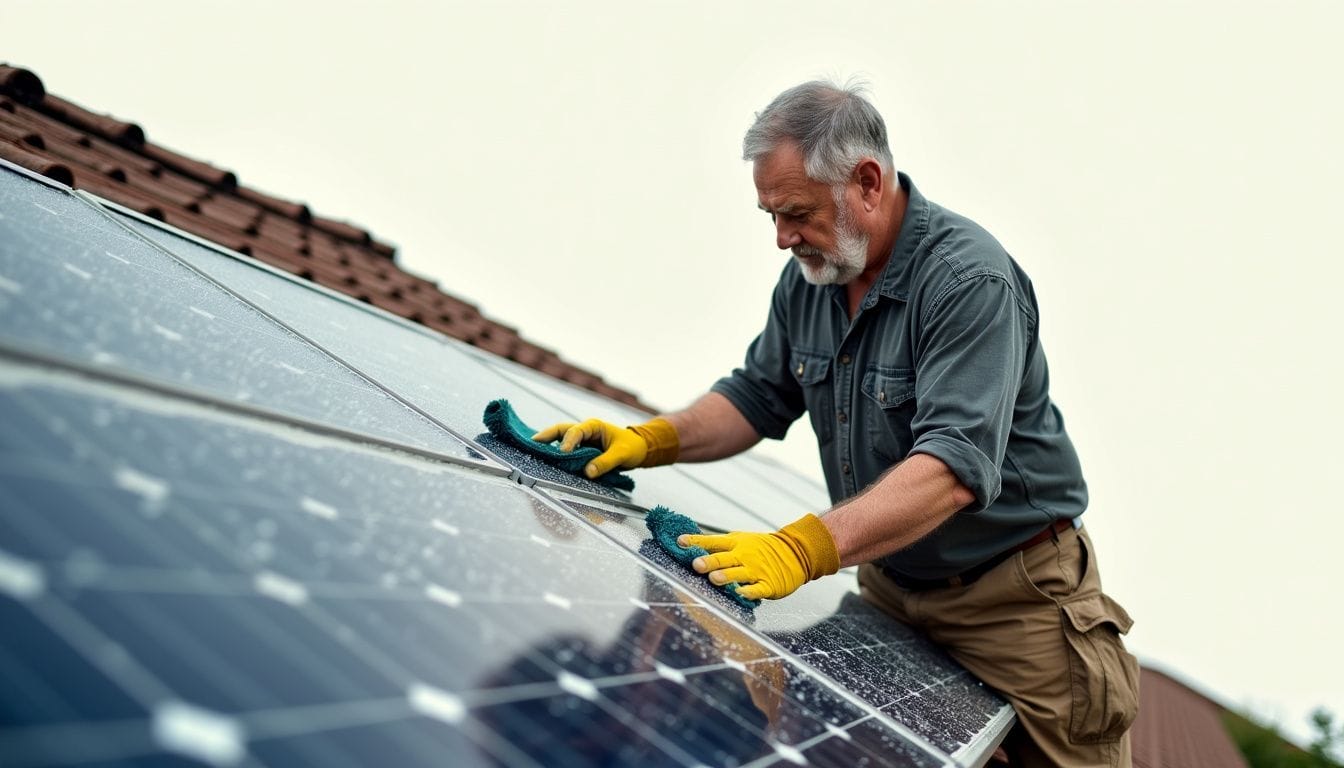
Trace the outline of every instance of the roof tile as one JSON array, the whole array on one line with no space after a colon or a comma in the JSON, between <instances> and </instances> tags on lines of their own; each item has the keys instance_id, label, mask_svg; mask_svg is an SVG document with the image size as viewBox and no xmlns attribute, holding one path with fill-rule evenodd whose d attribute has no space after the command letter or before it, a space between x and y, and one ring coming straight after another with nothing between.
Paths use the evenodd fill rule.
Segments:
<instances>
[{"instance_id":1,"label":"roof tile","mask_svg":"<svg viewBox=\"0 0 1344 768\"><path fill-rule=\"evenodd\" d=\"M646 409L635 396L521 338L517 330L484 317L475 305L442 292L434 282L404 271L395 262L396 248L352 223L313 214L307 206L239 185L233 173L149 142L136 124L93 112L49 94L40 80L29 71L0 64L0 157L67 184L84 189L169 224L477 346L560 378Z\"/></svg>"},{"instance_id":2,"label":"roof tile","mask_svg":"<svg viewBox=\"0 0 1344 768\"><path fill-rule=\"evenodd\" d=\"M312 217L311 212L306 204L288 201L270 195L248 187L240 187L235 191L239 197L255 204L282 217L304 224L310 223Z\"/></svg>"},{"instance_id":3,"label":"roof tile","mask_svg":"<svg viewBox=\"0 0 1344 768\"><path fill-rule=\"evenodd\" d=\"M41 102L45 95L45 89L40 79L33 73L27 70L0 64L0 92L11 96L21 103L30 105Z\"/></svg>"},{"instance_id":4,"label":"roof tile","mask_svg":"<svg viewBox=\"0 0 1344 768\"><path fill-rule=\"evenodd\" d=\"M61 183L69 185L73 183L73 173L69 167L51 158L36 154L16 144L9 142L0 142L0 158L16 164Z\"/></svg>"},{"instance_id":5,"label":"roof tile","mask_svg":"<svg viewBox=\"0 0 1344 768\"><path fill-rule=\"evenodd\" d=\"M145 155L167 167L205 184L225 190L233 190L237 185L237 178L233 172L220 169L207 163L189 158L157 145L147 143L141 148Z\"/></svg>"},{"instance_id":6,"label":"roof tile","mask_svg":"<svg viewBox=\"0 0 1344 768\"><path fill-rule=\"evenodd\" d=\"M1140 706L1138 718L1132 730L1133 765L1137 768L1246 768L1247 764L1227 733L1221 721L1221 707L1195 691L1166 675L1143 667L1140 682Z\"/></svg>"},{"instance_id":7,"label":"roof tile","mask_svg":"<svg viewBox=\"0 0 1344 768\"><path fill-rule=\"evenodd\" d=\"M46 94L37 105L39 109L58 118L68 124L128 147L139 147L145 143L144 131L136 124L120 120L105 114L95 113L51 94Z\"/></svg>"}]
</instances>

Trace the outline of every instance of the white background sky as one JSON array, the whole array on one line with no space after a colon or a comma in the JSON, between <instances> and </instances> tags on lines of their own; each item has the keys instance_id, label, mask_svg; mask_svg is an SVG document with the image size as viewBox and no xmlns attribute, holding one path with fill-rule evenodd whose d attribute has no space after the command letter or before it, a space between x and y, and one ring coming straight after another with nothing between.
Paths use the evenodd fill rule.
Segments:
<instances>
[{"instance_id":1,"label":"white background sky","mask_svg":"<svg viewBox=\"0 0 1344 768\"><path fill-rule=\"evenodd\" d=\"M1146 660L1303 734L1308 709L1322 703L1344 716L1341 579L1341 344L1344 76L1344 6L1337 3L855 3L836 10L803 3L468 3L98 2L7 0L0 8L0 59L33 69L58 96L141 123L151 140L235 170L244 184L309 202L319 214L350 219L400 246L400 261L544 345L667 408L683 405L736 364L760 326L783 259L739 155L741 135L756 112L783 88L820 75L865 76L887 121L896 162L930 198L978 220L999 238L1036 281L1055 396L1080 452L1093 496L1086 520L1099 547L1107 588L1138 620L1128 642ZM811 431L801 422L775 454L819 478Z\"/></svg>"}]
</instances>

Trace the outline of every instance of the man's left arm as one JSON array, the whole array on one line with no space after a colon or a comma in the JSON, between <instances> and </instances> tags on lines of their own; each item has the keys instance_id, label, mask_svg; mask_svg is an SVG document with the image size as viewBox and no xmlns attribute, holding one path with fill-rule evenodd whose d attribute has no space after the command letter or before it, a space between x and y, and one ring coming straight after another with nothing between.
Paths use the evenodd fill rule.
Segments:
<instances>
[{"instance_id":1,"label":"man's left arm","mask_svg":"<svg viewBox=\"0 0 1344 768\"><path fill-rule=\"evenodd\" d=\"M748 597L782 598L807 582L848 565L867 562L903 549L928 535L958 511L974 512L988 507L999 494L1003 459L1034 321L1004 278L984 273L952 284L921 312L920 341L916 350L916 413L912 425L915 441L909 455L859 495L834 507L822 518L809 515L775 533L732 533L719 536L683 536L687 543L704 547L711 553L692 564L716 583L735 581L747 585L739 592Z\"/></svg>"}]
</instances>

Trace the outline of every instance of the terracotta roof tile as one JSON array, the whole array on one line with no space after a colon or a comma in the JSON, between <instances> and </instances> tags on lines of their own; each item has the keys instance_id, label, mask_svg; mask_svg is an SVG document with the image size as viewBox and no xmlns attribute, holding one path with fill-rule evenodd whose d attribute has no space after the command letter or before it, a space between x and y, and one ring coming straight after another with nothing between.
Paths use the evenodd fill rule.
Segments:
<instances>
[{"instance_id":1,"label":"terracotta roof tile","mask_svg":"<svg viewBox=\"0 0 1344 768\"><path fill-rule=\"evenodd\" d=\"M69 167L56 160L37 154L17 144L8 142L0 142L0 158L24 167L61 183L69 185L73 183L74 176Z\"/></svg>"},{"instance_id":2,"label":"terracotta roof tile","mask_svg":"<svg viewBox=\"0 0 1344 768\"><path fill-rule=\"evenodd\" d=\"M234 173L149 142L139 125L89 110L47 93L41 80L27 70L0 64L0 157L61 182L88 191L202 237L487 350L626 403L651 410L631 394L523 339L517 330L483 317L476 306L442 292L435 283L401 270L395 263L396 248L352 223L314 214L306 204L290 201L240 185Z\"/></svg>"},{"instance_id":3,"label":"terracotta roof tile","mask_svg":"<svg viewBox=\"0 0 1344 768\"><path fill-rule=\"evenodd\" d=\"M44 98L36 104L38 108L67 124L125 146L132 147L140 147L146 142L143 130L136 124L120 120L105 114L95 113L51 94L46 94Z\"/></svg>"},{"instance_id":4,"label":"terracotta roof tile","mask_svg":"<svg viewBox=\"0 0 1344 768\"><path fill-rule=\"evenodd\" d=\"M1133 765L1137 768L1246 768L1246 763L1221 722L1221 706L1164 674L1144 667L1141 672L1140 687L1140 708L1138 718L1132 730Z\"/></svg>"},{"instance_id":5,"label":"terracotta roof tile","mask_svg":"<svg viewBox=\"0 0 1344 768\"><path fill-rule=\"evenodd\" d=\"M45 89L40 79L31 71L0 64L0 91L9 95L21 103L30 105L41 102L45 96Z\"/></svg>"},{"instance_id":6,"label":"terracotta roof tile","mask_svg":"<svg viewBox=\"0 0 1344 768\"><path fill-rule=\"evenodd\" d=\"M25 126L0 123L0 140L13 143L26 144L38 149L45 149L45 142L38 132Z\"/></svg>"},{"instance_id":7,"label":"terracotta roof tile","mask_svg":"<svg viewBox=\"0 0 1344 768\"><path fill-rule=\"evenodd\" d=\"M233 190L237 185L237 179L233 172L220 169L202 161L191 159L160 146L147 143L141 149L145 155L166 167L193 179L224 190Z\"/></svg>"},{"instance_id":8,"label":"terracotta roof tile","mask_svg":"<svg viewBox=\"0 0 1344 768\"><path fill-rule=\"evenodd\" d=\"M311 223L312 215L310 210L306 204L287 201L250 188L240 187L236 191L239 197L253 203L286 219L291 219L300 224Z\"/></svg>"},{"instance_id":9,"label":"terracotta roof tile","mask_svg":"<svg viewBox=\"0 0 1344 768\"><path fill-rule=\"evenodd\" d=\"M313 216L311 224L317 229L343 240L362 245L369 245L372 241L370 234L366 231L346 222L319 216Z\"/></svg>"}]
</instances>

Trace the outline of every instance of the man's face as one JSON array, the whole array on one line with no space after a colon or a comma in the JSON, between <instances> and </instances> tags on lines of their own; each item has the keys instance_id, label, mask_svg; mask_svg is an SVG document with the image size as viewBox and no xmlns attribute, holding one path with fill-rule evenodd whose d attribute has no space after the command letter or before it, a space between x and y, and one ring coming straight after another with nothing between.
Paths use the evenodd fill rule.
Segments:
<instances>
[{"instance_id":1,"label":"man's face","mask_svg":"<svg viewBox=\"0 0 1344 768\"><path fill-rule=\"evenodd\" d=\"M753 175L758 192L758 205L771 215L776 228L778 248L791 250L808 282L819 285L847 283L859 275L866 266L868 239L853 223L848 203L842 199L838 202L831 186L809 178L804 170L803 155L795 142L785 142L755 162Z\"/></svg>"}]
</instances>

